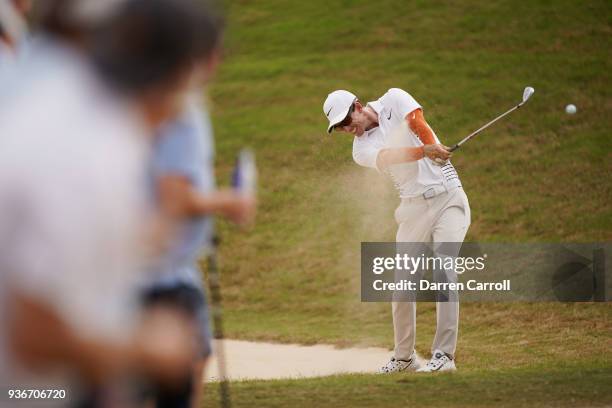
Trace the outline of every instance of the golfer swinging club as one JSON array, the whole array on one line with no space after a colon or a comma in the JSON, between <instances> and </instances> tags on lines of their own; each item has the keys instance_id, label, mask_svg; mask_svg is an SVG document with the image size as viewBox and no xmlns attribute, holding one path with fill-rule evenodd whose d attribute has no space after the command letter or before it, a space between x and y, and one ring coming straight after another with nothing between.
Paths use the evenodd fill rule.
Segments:
<instances>
[{"instance_id":1,"label":"golfer swinging club","mask_svg":"<svg viewBox=\"0 0 612 408\"><path fill-rule=\"evenodd\" d=\"M409 93L397 88L391 88L379 99L363 105L355 95L345 90L337 90L329 94L323 105L324 113L329 121L328 134L333 130L354 134L352 157L357 164L389 174L398 189L401 202L395 213L395 219L399 226L396 237L396 242L422 242L427 243L462 242L470 225L470 210L468 201L454 167L448 160L451 156L448 147L442 145L425 120L422 107ZM395 347L393 356L387 364L380 368L379 373L406 371L426 372L456 370L454 359L458 330L459 304L455 301L437 302L437 328L432 347L432 358L424 367L420 366L415 354L416 305L414 301L392 302ZM452 279L456 279L455 271L445 271ZM404 133L397 133L400 126L404 127Z\"/></svg>"}]
</instances>

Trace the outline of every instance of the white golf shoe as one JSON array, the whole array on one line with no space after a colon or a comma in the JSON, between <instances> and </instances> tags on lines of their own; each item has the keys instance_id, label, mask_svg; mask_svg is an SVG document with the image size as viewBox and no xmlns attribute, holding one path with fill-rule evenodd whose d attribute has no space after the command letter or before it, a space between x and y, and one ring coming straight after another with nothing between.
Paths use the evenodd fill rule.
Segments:
<instances>
[{"instance_id":1,"label":"white golf shoe","mask_svg":"<svg viewBox=\"0 0 612 408\"><path fill-rule=\"evenodd\" d=\"M409 360L399 360L392 357L389 362L379 369L378 372L380 374L392 373L406 371L414 371L419 370L420 366L416 353L413 353Z\"/></svg>"},{"instance_id":2,"label":"white golf shoe","mask_svg":"<svg viewBox=\"0 0 612 408\"><path fill-rule=\"evenodd\" d=\"M417 370L417 372L433 372L452 371L456 371L456 367L453 359L451 358L445 353L440 350L435 350L430 361L423 367Z\"/></svg>"}]
</instances>

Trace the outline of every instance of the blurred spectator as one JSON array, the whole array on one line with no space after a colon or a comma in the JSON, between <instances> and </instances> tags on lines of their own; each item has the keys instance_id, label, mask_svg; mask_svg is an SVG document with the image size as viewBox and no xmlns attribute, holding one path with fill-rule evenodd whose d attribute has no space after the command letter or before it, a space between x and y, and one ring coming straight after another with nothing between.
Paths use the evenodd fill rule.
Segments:
<instances>
[{"instance_id":1,"label":"blurred spectator","mask_svg":"<svg viewBox=\"0 0 612 408\"><path fill-rule=\"evenodd\" d=\"M77 399L75 383L81 382L83 391L136 369L168 382L183 380L193 356L191 325L176 314L159 310L140 321L134 292L148 254L141 245L149 240L146 172L152 131L182 108L192 75L193 62L206 54L202 45L207 34L200 29L199 13L191 2L178 0L131 0L108 2L93 1L45 0L41 5L39 25L44 33L33 42L31 55L12 87L14 91L0 106L0 287L5 291L0 298L4 344L0 344L0 379L5 387L64 386L73 402ZM32 375L40 372L39 383ZM100 402L94 396L90 404Z\"/></svg>"},{"instance_id":2,"label":"blurred spectator","mask_svg":"<svg viewBox=\"0 0 612 408\"><path fill-rule=\"evenodd\" d=\"M197 336L200 352L195 360L192 381L185 383L181 389L170 392L163 387L158 387L156 394L156 406L193 407L200 406L203 371L206 360L211 351L208 305L197 260L204 248L211 246L213 232L212 215L222 215L237 223L249 223L254 216L255 206L254 197L246 196L231 189L216 190L214 172L214 139L208 113L199 95L212 77L220 59L220 47L221 29L218 16L211 10L201 27L208 32L205 57L194 61L195 67L193 82L196 88L179 116L161 127L154 146L152 167L156 188L157 204L160 210L170 218L176 220L176 237L145 291L145 304L181 309L194 321L198 331Z\"/></svg>"}]
</instances>

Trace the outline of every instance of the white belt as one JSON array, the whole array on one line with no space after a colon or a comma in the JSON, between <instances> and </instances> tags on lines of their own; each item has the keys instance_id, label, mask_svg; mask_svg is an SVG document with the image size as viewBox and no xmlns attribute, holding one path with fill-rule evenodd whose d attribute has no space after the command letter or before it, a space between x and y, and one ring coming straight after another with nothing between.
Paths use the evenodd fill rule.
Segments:
<instances>
[{"instance_id":1,"label":"white belt","mask_svg":"<svg viewBox=\"0 0 612 408\"><path fill-rule=\"evenodd\" d=\"M405 200L409 202L412 201L428 200L442 194L447 193L457 188L459 188L462 186L459 184L453 184L451 185L435 185L430 187L425 190L425 192L417 196L405 198L402 199L403 202Z\"/></svg>"}]
</instances>

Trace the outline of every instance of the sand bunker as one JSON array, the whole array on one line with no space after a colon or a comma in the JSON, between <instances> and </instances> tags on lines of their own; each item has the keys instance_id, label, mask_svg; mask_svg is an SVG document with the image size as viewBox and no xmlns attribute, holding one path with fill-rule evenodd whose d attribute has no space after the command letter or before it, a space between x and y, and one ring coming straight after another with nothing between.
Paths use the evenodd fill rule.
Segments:
<instances>
[{"instance_id":1,"label":"sand bunker","mask_svg":"<svg viewBox=\"0 0 612 408\"><path fill-rule=\"evenodd\" d=\"M235 340L224 340L224 344L227 364L227 375L230 380L297 378L316 377L347 373L375 373L379 367L386 363L393 353L383 348L348 348L340 349L327 345L304 346L288 344L265 343ZM218 368L216 358L213 357L208 365L206 380L213 381L218 380Z\"/></svg>"}]
</instances>

